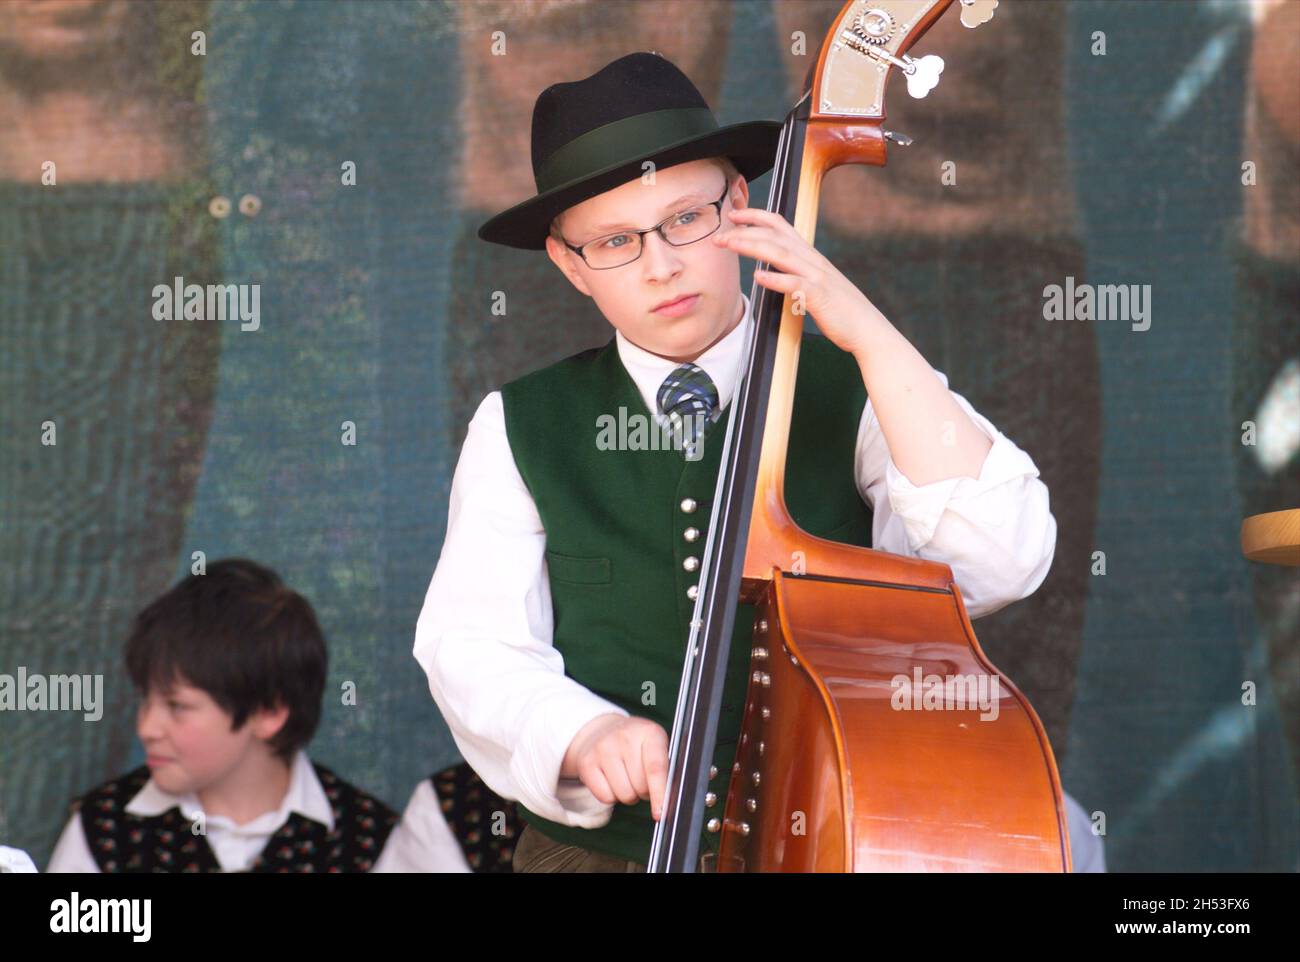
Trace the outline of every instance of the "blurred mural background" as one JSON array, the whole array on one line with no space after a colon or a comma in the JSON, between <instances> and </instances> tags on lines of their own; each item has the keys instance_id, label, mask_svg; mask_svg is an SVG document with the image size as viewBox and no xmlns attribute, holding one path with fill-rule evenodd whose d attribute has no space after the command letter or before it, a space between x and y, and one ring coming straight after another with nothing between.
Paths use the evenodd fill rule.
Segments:
<instances>
[{"instance_id":1,"label":"blurred mural background","mask_svg":"<svg viewBox=\"0 0 1300 962\"><path fill-rule=\"evenodd\" d=\"M625 52L655 49L689 73L724 122L785 116L840 4L837 0L620 0L36 3L0 0L0 672L104 673L105 715L95 723L74 712L0 712L0 843L26 848L43 865L76 794L142 761L120 651L134 612L188 571L194 551L265 562L314 603L331 644L330 686L312 756L400 807L419 779L459 758L409 649L443 536L451 471L477 401L505 380L611 337L609 324L540 254L490 247L473 236L484 218L534 193L528 153L532 102L547 84L586 76ZM1022 687L1049 729L1066 788L1091 812L1104 812L1110 870L1294 870L1300 866L1300 581L1295 570L1245 562L1237 539L1242 517L1300 504L1300 2L1003 0L992 23L967 32L952 11L916 47L948 61L940 87L922 102L891 84L888 125L915 138L882 169L838 169L825 184L817 242L970 402L1034 458L1051 493L1060 536L1050 577L1032 598L974 623L991 660ZM187 283L259 284L261 329L231 321L154 321L152 289L181 275ZM1150 328L1123 321L1045 321L1044 288L1072 283L1151 285ZM358 686L355 708L335 697L349 680ZM507 292L509 315L490 312L496 290ZM57 423L58 445L41 444L44 421ZM344 421L355 424L356 445L341 444Z\"/></svg>"}]
</instances>

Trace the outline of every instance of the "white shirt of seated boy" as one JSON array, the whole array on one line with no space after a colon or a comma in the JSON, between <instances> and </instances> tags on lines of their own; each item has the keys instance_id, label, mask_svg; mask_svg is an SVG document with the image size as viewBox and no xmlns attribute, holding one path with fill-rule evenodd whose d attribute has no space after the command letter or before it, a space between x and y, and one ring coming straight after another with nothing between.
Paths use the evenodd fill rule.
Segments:
<instances>
[{"instance_id":1,"label":"white shirt of seated boy","mask_svg":"<svg viewBox=\"0 0 1300 962\"><path fill-rule=\"evenodd\" d=\"M279 807L239 826L222 815L205 816L206 839L223 872L248 871L269 840L294 812L333 829L334 821L332 809L305 751L298 751L291 767L289 787ZM372 871L377 873L394 872L469 872L463 855L435 800L433 807L424 804L410 810L389 837ZM87 843L78 813L70 818L53 852L47 871L51 873L96 873L100 871ZM125 807L128 813L144 816L158 816L177 806L188 819L203 812L198 799L192 794L177 796L163 790L151 779Z\"/></svg>"}]
</instances>

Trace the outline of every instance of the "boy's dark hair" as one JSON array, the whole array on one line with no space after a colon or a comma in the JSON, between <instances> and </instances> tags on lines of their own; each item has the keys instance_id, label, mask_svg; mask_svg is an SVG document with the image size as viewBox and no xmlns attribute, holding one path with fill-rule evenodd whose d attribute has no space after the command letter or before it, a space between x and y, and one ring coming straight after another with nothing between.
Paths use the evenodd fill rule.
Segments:
<instances>
[{"instance_id":1,"label":"boy's dark hair","mask_svg":"<svg viewBox=\"0 0 1300 962\"><path fill-rule=\"evenodd\" d=\"M137 616L124 650L128 674L139 691L165 690L180 682L204 690L233 718L232 731L241 727L255 710L285 705L290 711L284 726L268 743L286 761L309 742L319 723L327 666L326 643L310 603L283 583L275 572L250 560L235 558L212 562L203 575L189 575L147 606Z\"/></svg>"}]
</instances>

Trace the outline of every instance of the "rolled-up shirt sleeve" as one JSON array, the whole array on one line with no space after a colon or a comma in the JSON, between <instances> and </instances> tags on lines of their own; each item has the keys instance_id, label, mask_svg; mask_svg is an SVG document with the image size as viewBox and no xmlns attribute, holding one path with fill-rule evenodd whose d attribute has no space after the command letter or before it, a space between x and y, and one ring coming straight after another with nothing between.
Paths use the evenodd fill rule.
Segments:
<instances>
[{"instance_id":1,"label":"rolled-up shirt sleeve","mask_svg":"<svg viewBox=\"0 0 1300 962\"><path fill-rule=\"evenodd\" d=\"M1054 557L1057 524L1051 513L1049 494L1032 459L958 393L951 392L956 401L992 443L977 477L955 477L917 486L895 464L869 398L864 409L857 444L857 481L859 490L873 510L873 546L879 550L949 564L971 619L990 614L1033 593L1045 578ZM946 388L949 381L944 373L935 372Z\"/></svg>"},{"instance_id":2,"label":"rolled-up shirt sleeve","mask_svg":"<svg viewBox=\"0 0 1300 962\"><path fill-rule=\"evenodd\" d=\"M614 805L600 802L580 780L559 778L562 759L577 732L598 714L630 714L565 675L562 655L553 645L553 618L545 560L545 533L536 506L515 464L508 441L500 392L487 395L472 419L452 482L446 538L419 616L413 652L428 679L431 693L465 759L493 791L556 823L594 829L608 822Z\"/></svg>"}]
</instances>

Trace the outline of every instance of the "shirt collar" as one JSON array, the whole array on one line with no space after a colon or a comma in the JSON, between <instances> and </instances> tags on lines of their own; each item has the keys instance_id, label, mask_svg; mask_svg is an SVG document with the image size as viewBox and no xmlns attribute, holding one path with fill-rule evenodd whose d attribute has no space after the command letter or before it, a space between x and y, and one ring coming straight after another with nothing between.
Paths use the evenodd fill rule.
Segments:
<instances>
[{"instance_id":1,"label":"shirt collar","mask_svg":"<svg viewBox=\"0 0 1300 962\"><path fill-rule=\"evenodd\" d=\"M299 750L291 766L289 787L278 809L263 814L243 825L237 825L222 816L207 816L209 822L216 820L230 827L232 831L247 833L263 832L277 828L287 820L292 811L323 824L332 831L334 824L333 810L305 751ZM151 778L126 806L126 811L138 816L155 817L177 806L185 817L192 820L202 812L201 804L194 794L175 795L165 791Z\"/></svg>"},{"instance_id":2,"label":"shirt collar","mask_svg":"<svg viewBox=\"0 0 1300 962\"><path fill-rule=\"evenodd\" d=\"M693 362L706 371L716 386L719 396L719 409L725 409L736 389L743 353L753 321L749 298L741 291L744 308L742 319L733 330L712 346ZM628 340L620 330L615 335L620 359L641 395L649 411L657 412L657 396L659 389L667 375L678 366L677 362L650 352Z\"/></svg>"}]
</instances>

